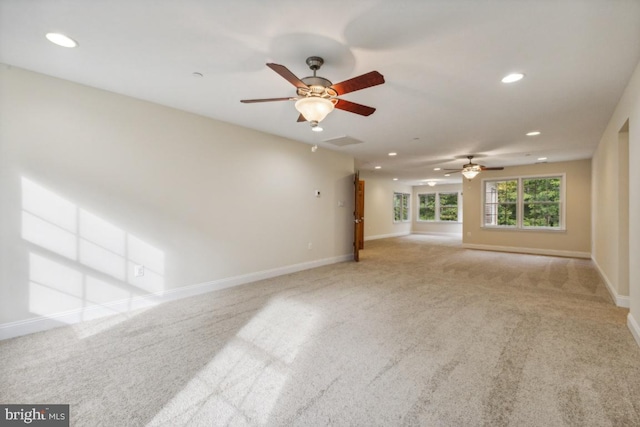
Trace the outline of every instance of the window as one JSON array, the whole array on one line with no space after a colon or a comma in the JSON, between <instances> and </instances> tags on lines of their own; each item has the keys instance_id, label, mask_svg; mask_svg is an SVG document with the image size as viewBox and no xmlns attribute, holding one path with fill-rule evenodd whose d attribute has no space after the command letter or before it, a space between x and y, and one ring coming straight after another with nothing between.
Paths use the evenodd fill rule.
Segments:
<instances>
[{"instance_id":1,"label":"window","mask_svg":"<svg viewBox=\"0 0 640 427\"><path fill-rule=\"evenodd\" d=\"M444 192L442 193L436 193L418 194L418 205L418 221L448 221L459 222L459 192Z\"/></svg>"},{"instance_id":2,"label":"window","mask_svg":"<svg viewBox=\"0 0 640 427\"><path fill-rule=\"evenodd\" d=\"M458 221L458 193L457 192L453 193L439 193L439 221Z\"/></svg>"},{"instance_id":3,"label":"window","mask_svg":"<svg viewBox=\"0 0 640 427\"><path fill-rule=\"evenodd\" d=\"M556 228L560 226L560 177L542 178L523 179L523 200L524 204L523 219L523 226L528 227L541 227Z\"/></svg>"},{"instance_id":4,"label":"window","mask_svg":"<svg viewBox=\"0 0 640 427\"><path fill-rule=\"evenodd\" d=\"M564 176L544 176L542 177L522 177L504 180L491 180L483 181L484 189L484 202L483 206L484 226L489 227L524 229L564 229L563 218Z\"/></svg>"},{"instance_id":5,"label":"window","mask_svg":"<svg viewBox=\"0 0 640 427\"><path fill-rule=\"evenodd\" d=\"M436 221L436 193L432 194L422 194L418 195L419 199L419 217L418 217L420 221Z\"/></svg>"},{"instance_id":6,"label":"window","mask_svg":"<svg viewBox=\"0 0 640 427\"><path fill-rule=\"evenodd\" d=\"M410 199L410 194L404 193L394 193L394 201L393 205L394 209L394 222L402 222L409 221L410 217L409 215Z\"/></svg>"},{"instance_id":7,"label":"window","mask_svg":"<svg viewBox=\"0 0 640 427\"><path fill-rule=\"evenodd\" d=\"M506 180L504 181L489 181L485 182L485 200L484 217L485 215L484 225L501 226L516 226L517 220L517 196L518 180Z\"/></svg>"}]
</instances>

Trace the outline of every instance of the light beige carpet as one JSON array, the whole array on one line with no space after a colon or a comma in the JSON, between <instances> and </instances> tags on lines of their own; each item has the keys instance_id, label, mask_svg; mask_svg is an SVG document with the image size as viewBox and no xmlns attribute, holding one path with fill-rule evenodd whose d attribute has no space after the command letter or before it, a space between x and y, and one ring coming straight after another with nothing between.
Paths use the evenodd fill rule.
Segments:
<instances>
[{"instance_id":1,"label":"light beige carpet","mask_svg":"<svg viewBox=\"0 0 640 427\"><path fill-rule=\"evenodd\" d=\"M614 306L591 261L585 260L466 250L450 237L412 236L367 242L360 263L341 263L162 305L126 318L108 318L0 342L0 401L4 403L70 403L72 426L282 425L427 426L640 426L640 350L625 325L627 311Z\"/></svg>"}]
</instances>

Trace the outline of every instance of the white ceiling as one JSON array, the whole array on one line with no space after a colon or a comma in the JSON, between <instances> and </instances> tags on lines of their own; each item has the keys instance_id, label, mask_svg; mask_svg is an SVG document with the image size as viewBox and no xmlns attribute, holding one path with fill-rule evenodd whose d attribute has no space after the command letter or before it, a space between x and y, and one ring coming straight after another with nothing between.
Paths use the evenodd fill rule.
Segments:
<instances>
[{"instance_id":1,"label":"white ceiling","mask_svg":"<svg viewBox=\"0 0 640 427\"><path fill-rule=\"evenodd\" d=\"M640 57L640 0L458 0L350 1L180 0L0 0L0 62L169 106L353 155L362 171L382 166L376 173L411 184L427 178L460 183L459 173L447 179L433 168L460 168L467 154L476 154L479 163L492 167L535 163L540 156L551 162L590 157ZM336 83L376 69L385 76L386 84L343 95L344 99L378 108L369 118L336 109L322 124L325 132L313 133L307 123L298 123L293 102L242 104L241 99L295 96L295 88L264 64L270 62L284 65L300 78L311 74L304 61L310 55L322 56L326 62L318 74ZM64 33L78 41L80 46L72 50L50 44L43 36L52 31ZM363 143L339 148L323 141L345 135ZM527 74L521 82L505 85L500 78L514 70ZM536 129L543 133L535 138L524 134ZM386 154L392 151L399 153L393 159Z\"/></svg>"}]
</instances>

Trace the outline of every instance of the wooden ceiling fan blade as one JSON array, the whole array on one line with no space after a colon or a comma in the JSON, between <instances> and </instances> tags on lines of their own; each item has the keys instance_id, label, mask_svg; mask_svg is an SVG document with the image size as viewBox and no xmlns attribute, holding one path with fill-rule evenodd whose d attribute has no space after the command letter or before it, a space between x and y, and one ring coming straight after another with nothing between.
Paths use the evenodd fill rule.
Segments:
<instances>
[{"instance_id":1,"label":"wooden ceiling fan blade","mask_svg":"<svg viewBox=\"0 0 640 427\"><path fill-rule=\"evenodd\" d=\"M359 90L374 86L385 83L384 77L378 71L373 71L330 86L338 93L336 94L341 95Z\"/></svg>"},{"instance_id":2,"label":"wooden ceiling fan blade","mask_svg":"<svg viewBox=\"0 0 640 427\"><path fill-rule=\"evenodd\" d=\"M504 170L504 167L486 167L482 166L481 169L482 171L491 170Z\"/></svg>"},{"instance_id":3,"label":"wooden ceiling fan blade","mask_svg":"<svg viewBox=\"0 0 640 427\"><path fill-rule=\"evenodd\" d=\"M308 86L303 82L295 75L288 69L282 65L271 63L267 63L266 65L288 81L293 85L298 88L308 88Z\"/></svg>"},{"instance_id":4,"label":"wooden ceiling fan blade","mask_svg":"<svg viewBox=\"0 0 640 427\"><path fill-rule=\"evenodd\" d=\"M300 114L297 120L297 122L305 122L307 121L305 117L301 114Z\"/></svg>"},{"instance_id":5,"label":"wooden ceiling fan blade","mask_svg":"<svg viewBox=\"0 0 640 427\"><path fill-rule=\"evenodd\" d=\"M285 97L281 98L276 98L258 99L254 99L242 100L239 102L246 103L256 103L263 102L284 101L292 101L297 100L297 98L291 97Z\"/></svg>"},{"instance_id":6,"label":"wooden ceiling fan blade","mask_svg":"<svg viewBox=\"0 0 640 427\"><path fill-rule=\"evenodd\" d=\"M463 169L448 169L446 168L441 170L448 171L452 171L459 172Z\"/></svg>"},{"instance_id":7,"label":"wooden ceiling fan blade","mask_svg":"<svg viewBox=\"0 0 640 427\"><path fill-rule=\"evenodd\" d=\"M341 99L338 99L336 105L335 103L335 108L339 109L364 116L368 116L372 114L377 110L375 108L352 102Z\"/></svg>"}]
</instances>

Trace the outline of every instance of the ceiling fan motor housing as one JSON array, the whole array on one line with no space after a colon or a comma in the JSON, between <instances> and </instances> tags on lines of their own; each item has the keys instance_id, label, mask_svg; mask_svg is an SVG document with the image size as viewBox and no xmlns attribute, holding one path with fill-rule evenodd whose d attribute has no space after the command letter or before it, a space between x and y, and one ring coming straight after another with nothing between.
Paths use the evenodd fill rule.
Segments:
<instances>
[{"instance_id":1,"label":"ceiling fan motor housing","mask_svg":"<svg viewBox=\"0 0 640 427\"><path fill-rule=\"evenodd\" d=\"M332 82L327 79L320 77L316 76L304 77L306 78L301 79L303 83L307 84L307 88L297 88L297 94L300 96L310 96L333 97L337 96L336 91L330 88Z\"/></svg>"},{"instance_id":2,"label":"ceiling fan motor housing","mask_svg":"<svg viewBox=\"0 0 640 427\"><path fill-rule=\"evenodd\" d=\"M325 98L336 97L337 93L334 89L330 88L333 83L329 80L322 77L316 76L316 72L323 65L324 61L321 57L315 56L311 56L306 59L306 63L313 72L313 76L310 76L300 79L308 88L300 87L297 88L297 94L300 96L316 96Z\"/></svg>"}]
</instances>

